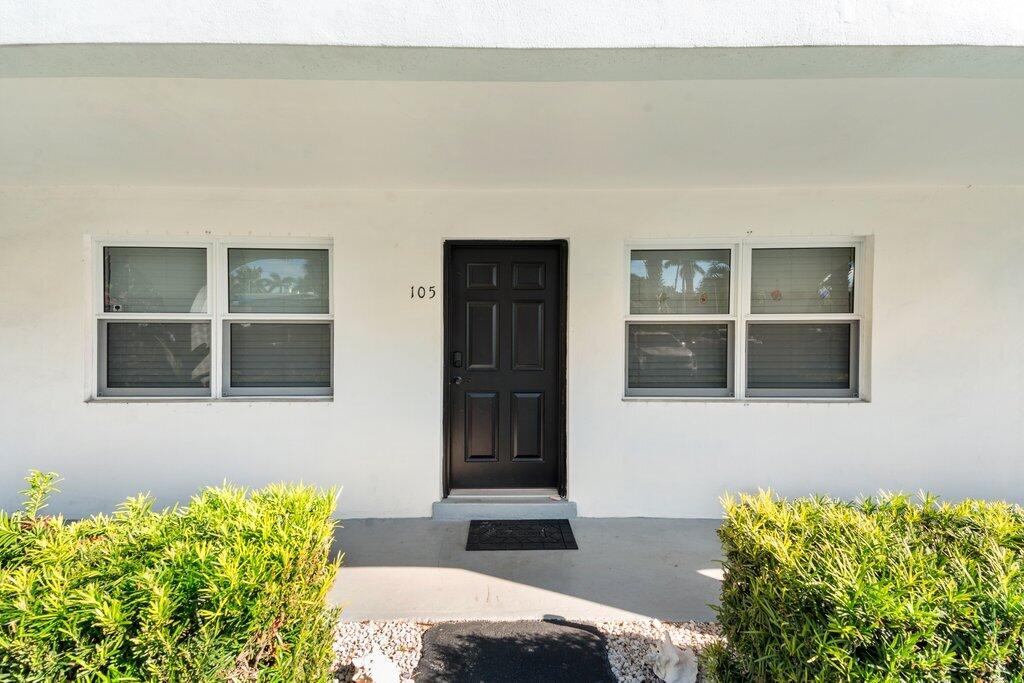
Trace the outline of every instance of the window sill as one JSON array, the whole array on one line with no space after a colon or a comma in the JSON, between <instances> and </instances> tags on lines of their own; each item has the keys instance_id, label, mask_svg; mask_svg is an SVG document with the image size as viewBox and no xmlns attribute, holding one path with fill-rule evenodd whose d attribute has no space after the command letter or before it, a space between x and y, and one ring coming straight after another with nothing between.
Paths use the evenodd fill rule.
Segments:
<instances>
[{"instance_id":1,"label":"window sill","mask_svg":"<svg viewBox=\"0 0 1024 683\"><path fill-rule=\"evenodd\" d=\"M106 396L86 398L85 403L204 403L208 404L221 403L312 403L333 402L334 396L230 396L214 398L210 397L167 397L145 396Z\"/></svg>"},{"instance_id":2,"label":"window sill","mask_svg":"<svg viewBox=\"0 0 1024 683\"><path fill-rule=\"evenodd\" d=\"M726 397L673 396L624 396L620 398L624 402L655 402L678 403L719 403L742 404L769 403L800 404L814 404L829 403L847 404L870 403L868 399L857 397L748 397L744 398Z\"/></svg>"}]
</instances>

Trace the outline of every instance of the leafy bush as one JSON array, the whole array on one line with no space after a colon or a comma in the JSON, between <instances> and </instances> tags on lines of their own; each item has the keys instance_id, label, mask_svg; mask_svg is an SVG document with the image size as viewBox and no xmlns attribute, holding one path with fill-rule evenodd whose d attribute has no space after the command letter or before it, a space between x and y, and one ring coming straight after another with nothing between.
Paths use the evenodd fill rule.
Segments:
<instances>
[{"instance_id":1,"label":"leafy bush","mask_svg":"<svg viewBox=\"0 0 1024 683\"><path fill-rule=\"evenodd\" d=\"M726 519L719 531L725 554L725 577L718 614L728 646L711 648L703 656L704 669L719 680L792 681L878 681L1021 680L1024 675L1024 581L1021 555L1024 544L1024 509L1004 503L976 501L948 504L926 496L918 504L902 494L852 504L821 498L785 502L767 493L724 500Z\"/></svg>"},{"instance_id":2,"label":"leafy bush","mask_svg":"<svg viewBox=\"0 0 1024 683\"><path fill-rule=\"evenodd\" d=\"M251 493L229 486L204 490L186 507L154 512L152 499L142 496L128 500L111 516L99 516L73 523L39 514L54 486L55 474L31 473L24 508L12 514L0 512L0 680L163 680L167 681L326 680L332 660L331 633L335 614L324 601L339 561L330 559L335 494L307 487L276 485Z\"/></svg>"}]
</instances>

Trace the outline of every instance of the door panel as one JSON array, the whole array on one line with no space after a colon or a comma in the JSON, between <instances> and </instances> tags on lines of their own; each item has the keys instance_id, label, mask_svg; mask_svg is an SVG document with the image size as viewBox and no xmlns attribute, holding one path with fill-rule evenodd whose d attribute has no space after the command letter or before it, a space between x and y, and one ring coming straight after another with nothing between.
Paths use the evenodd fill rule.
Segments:
<instances>
[{"instance_id":1,"label":"door panel","mask_svg":"<svg viewBox=\"0 0 1024 683\"><path fill-rule=\"evenodd\" d=\"M490 290L497 289L498 285L498 264L494 263L468 263L466 266L466 288L477 290Z\"/></svg>"},{"instance_id":2,"label":"door panel","mask_svg":"<svg viewBox=\"0 0 1024 683\"><path fill-rule=\"evenodd\" d=\"M513 289L544 289L544 276L545 264L541 263L515 263L513 266L512 285Z\"/></svg>"},{"instance_id":3,"label":"door panel","mask_svg":"<svg viewBox=\"0 0 1024 683\"><path fill-rule=\"evenodd\" d=\"M543 459L544 453L544 409L543 392L513 392L512 397L512 457L514 461L529 459Z\"/></svg>"},{"instance_id":4,"label":"door panel","mask_svg":"<svg viewBox=\"0 0 1024 683\"><path fill-rule=\"evenodd\" d=\"M498 456L498 431L499 399L496 392L465 392L466 420L465 426L466 461L496 460Z\"/></svg>"},{"instance_id":5,"label":"door panel","mask_svg":"<svg viewBox=\"0 0 1024 683\"><path fill-rule=\"evenodd\" d=\"M563 399L561 370L563 285L562 256L558 245L503 245L451 246L446 277L449 311L446 327L446 371L448 411L448 471L450 488L549 488L558 487L562 454Z\"/></svg>"},{"instance_id":6,"label":"door panel","mask_svg":"<svg viewBox=\"0 0 1024 683\"><path fill-rule=\"evenodd\" d=\"M499 341L498 332L498 304L494 302L471 301L467 303L467 330L465 346L469 369L476 370L497 369Z\"/></svg>"},{"instance_id":7,"label":"door panel","mask_svg":"<svg viewBox=\"0 0 1024 683\"><path fill-rule=\"evenodd\" d=\"M522 302L512 301L512 312L513 329L512 338L512 370L543 370L545 345L544 330L544 305L543 301L531 302Z\"/></svg>"}]
</instances>

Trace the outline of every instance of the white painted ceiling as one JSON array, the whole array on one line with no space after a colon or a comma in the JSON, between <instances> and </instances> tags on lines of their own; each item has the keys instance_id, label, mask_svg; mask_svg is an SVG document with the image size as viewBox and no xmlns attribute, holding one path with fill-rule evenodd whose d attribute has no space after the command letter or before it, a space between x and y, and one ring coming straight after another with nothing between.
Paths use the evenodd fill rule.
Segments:
<instances>
[{"instance_id":1,"label":"white painted ceiling","mask_svg":"<svg viewBox=\"0 0 1024 683\"><path fill-rule=\"evenodd\" d=\"M870 78L576 82L471 82L287 80L120 77L114 78L0 78L0 185L80 185L398 188L629 188L840 185L1024 184L1024 79Z\"/></svg>"}]
</instances>

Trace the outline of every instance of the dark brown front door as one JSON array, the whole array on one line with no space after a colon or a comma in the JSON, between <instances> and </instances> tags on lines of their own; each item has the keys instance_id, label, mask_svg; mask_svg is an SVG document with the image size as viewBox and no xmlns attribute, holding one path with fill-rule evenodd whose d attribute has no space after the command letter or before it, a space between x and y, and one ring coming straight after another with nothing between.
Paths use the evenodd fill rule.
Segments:
<instances>
[{"instance_id":1,"label":"dark brown front door","mask_svg":"<svg viewBox=\"0 0 1024 683\"><path fill-rule=\"evenodd\" d=\"M446 275L447 310L445 336L446 347L448 488L562 488L563 450L564 256L564 244L555 243L449 244Z\"/></svg>"}]
</instances>

